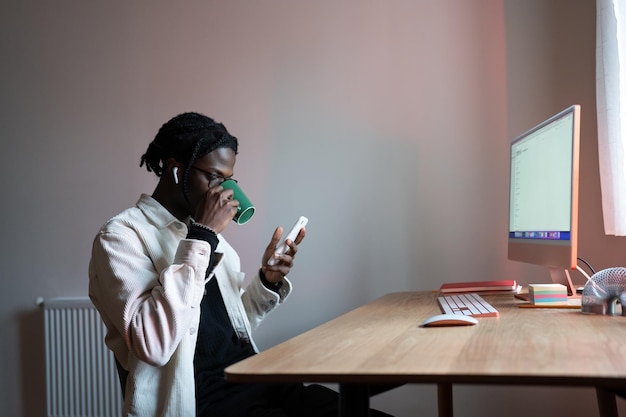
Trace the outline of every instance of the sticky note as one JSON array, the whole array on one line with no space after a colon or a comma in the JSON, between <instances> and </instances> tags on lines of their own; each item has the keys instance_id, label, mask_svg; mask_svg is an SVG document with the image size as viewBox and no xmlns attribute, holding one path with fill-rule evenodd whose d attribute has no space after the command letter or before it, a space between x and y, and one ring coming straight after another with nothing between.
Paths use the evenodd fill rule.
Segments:
<instances>
[{"instance_id":1,"label":"sticky note","mask_svg":"<svg viewBox=\"0 0 626 417\"><path fill-rule=\"evenodd\" d=\"M537 305L568 305L567 289L563 284L530 284L529 287L530 302Z\"/></svg>"}]
</instances>

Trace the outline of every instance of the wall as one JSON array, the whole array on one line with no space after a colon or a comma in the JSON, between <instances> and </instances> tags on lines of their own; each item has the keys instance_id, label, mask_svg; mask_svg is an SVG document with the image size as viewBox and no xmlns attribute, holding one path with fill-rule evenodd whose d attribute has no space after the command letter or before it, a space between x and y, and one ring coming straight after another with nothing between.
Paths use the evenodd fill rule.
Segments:
<instances>
[{"instance_id":1,"label":"wall","mask_svg":"<svg viewBox=\"0 0 626 417\"><path fill-rule=\"evenodd\" d=\"M3 57L1 99L3 208L1 246L0 334L1 415L33 417L44 414L44 380L41 314L32 302L36 297L79 296L87 293L86 273L92 236L105 220L135 202L140 192L152 192L156 179L138 166L139 158L162 123L179 112L197 110L221 120L242 143L235 174L259 209L254 220L244 227L232 226L225 234L241 254L246 272L257 269L262 249L276 225L288 226L301 213L311 220L292 275L295 291L288 303L268 319L255 335L261 348L270 346L390 291L437 289L442 281L514 277L526 282L548 278L542 269L506 261L508 146L510 138L575 101L584 105L581 252L599 268L619 264L625 243L602 235L594 119L594 1L429 0L288 2L284 0L212 2L39 2L28 0L0 5L0 51ZM593 389L501 387L459 387L454 390L457 416L595 415L596 409ZM373 399L375 405L399 416L436 414L435 387L414 384ZM519 398L535 397L549 406L510 407Z\"/></svg>"}]
</instances>

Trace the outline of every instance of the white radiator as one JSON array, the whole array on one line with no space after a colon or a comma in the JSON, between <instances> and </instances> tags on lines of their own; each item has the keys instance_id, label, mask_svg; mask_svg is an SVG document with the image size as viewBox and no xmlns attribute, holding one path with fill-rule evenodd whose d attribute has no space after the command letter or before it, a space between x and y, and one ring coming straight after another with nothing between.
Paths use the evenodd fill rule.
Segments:
<instances>
[{"instance_id":1,"label":"white radiator","mask_svg":"<svg viewBox=\"0 0 626 417\"><path fill-rule=\"evenodd\" d=\"M105 345L104 338L106 330L96 310L88 298L58 298L43 301L45 336L47 417L117 417L121 416L122 400L121 389L113 355Z\"/></svg>"}]
</instances>

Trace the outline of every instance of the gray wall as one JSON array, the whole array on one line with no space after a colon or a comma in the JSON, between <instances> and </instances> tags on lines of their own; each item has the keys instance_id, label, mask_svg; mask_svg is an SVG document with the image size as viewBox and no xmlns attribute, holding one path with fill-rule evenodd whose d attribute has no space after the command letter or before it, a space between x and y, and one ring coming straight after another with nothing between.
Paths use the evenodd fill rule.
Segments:
<instances>
[{"instance_id":1,"label":"gray wall","mask_svg":"<svg viewBox=\"0 0 626 417\"><path fill-rule=\"evenodd\" d=\"M509 139L574 102L583 105L580 255L599 268L623 264L625 240L603 236L596 146L594 69L595 2L591 0L397 0L249 1L121 2L43 2L24 0L0 5L1 99L3 212L1 245L0 344L0 415L34 417L44 414L44 383L41 312L32 304L36 297L79 296L87 294L87 266L93 234L105 220L135 202L141 192L151 192L157 180L138 166L139 158L162 123L177 113L196 109L220 120L242 141L235 174L259 209L254 220L244 227L232 225L225 234L242 255L244 270L253 272L275 225L289 226L300 213L310 217L308 233L291 276L296 290L288 302L265 322L255 336L264 349L388 292L436 289L443 281L514 278L526 283L549 280L544 269L506 261ZM457 416L512 416L596 415L595 395L591 388L455 387ZM414 384L373 399L375 405L399 416L436 414L435 387Z\"/></svg>"}]
</instances>

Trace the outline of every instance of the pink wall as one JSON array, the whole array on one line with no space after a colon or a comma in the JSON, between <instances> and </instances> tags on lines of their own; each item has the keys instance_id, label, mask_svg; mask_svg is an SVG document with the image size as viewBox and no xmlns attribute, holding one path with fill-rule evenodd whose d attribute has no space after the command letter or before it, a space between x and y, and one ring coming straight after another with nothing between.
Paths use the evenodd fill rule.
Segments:
<instances>
[{"instance_id":1,"label":"pink wall","mask_svg":"<svg viewBox=\"0 0 626 417\"><path fill-rule=\"evenodd\" d=\"M368 0L183 2L38 2L27 0L3 6L1 15L3 163L0 168L5 198L1 256L5 289L0 295L1 385L0 416L43 416L43 357L39 312L32 304L36 297L86 295L89 251L94 232L108 218L136 201L140 192L151 193L156 179L139 167L139 158L162 123L179 112L197 109L221 120L242 142L235 174L259 208L255 219L244 227L233 226L225 233L242 256L245 271L257 269L261 252L276 224L287 226L301 213L311 220L292 275L295 291L288 303L268 319L256 335L260 346L265 348L390 291L435 289L445 280L515 277L525 282L548 278L545 270L506 261L508 190L508 146L510 138L573 102L582 103L584 116L582 237L581 251L600 268L620 263L624 242L602 236L594 136L594 3L582 0L372 1ZM537 416L564 413L593 415L596 408L592 389L457 388L458 416ZM375 405L397 415L435 415L435 387L410 386L376 398ZM510 408L510 401L520 396L548 396L554 409ZM572 406L567 398L573 394L582 402Z\"/></svg>"}]
</instances>

